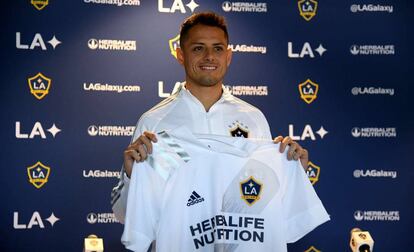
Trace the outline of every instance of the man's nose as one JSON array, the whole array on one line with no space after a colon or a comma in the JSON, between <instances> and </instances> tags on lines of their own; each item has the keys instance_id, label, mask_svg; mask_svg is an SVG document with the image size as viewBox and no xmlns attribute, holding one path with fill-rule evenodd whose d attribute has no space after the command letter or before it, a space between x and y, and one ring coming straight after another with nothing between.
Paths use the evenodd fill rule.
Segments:
<instances>
[{"instance_id":1,"label":"man's nose","mask_svg":"<svg viewBox=\"0 0 414 252\"><path fill-rule=\"evenodd\" d=\"M212 48L208 48L205 52L204 58L209 61L213 61L214 59L214 49Z\"/></svg>"}]
</instances>

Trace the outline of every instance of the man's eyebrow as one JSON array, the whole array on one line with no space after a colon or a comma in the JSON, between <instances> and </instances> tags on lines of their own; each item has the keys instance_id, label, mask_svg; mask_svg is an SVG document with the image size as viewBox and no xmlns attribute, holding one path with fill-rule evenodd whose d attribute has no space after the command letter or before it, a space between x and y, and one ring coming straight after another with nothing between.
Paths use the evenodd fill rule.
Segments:
<instances>
[{"instance_id":1,"label":"man's eyebrow","mask_svg":"<svg viewBox=\"0 0 414 252\"><path fill-rule=\"evenodd\" d=\"M194 45L207 45L205 43L201 42L192 42L189 44ZM213 43L213 46L225 46L225 44L221 42L217 43Z\"/></svg>"}]
</instances>

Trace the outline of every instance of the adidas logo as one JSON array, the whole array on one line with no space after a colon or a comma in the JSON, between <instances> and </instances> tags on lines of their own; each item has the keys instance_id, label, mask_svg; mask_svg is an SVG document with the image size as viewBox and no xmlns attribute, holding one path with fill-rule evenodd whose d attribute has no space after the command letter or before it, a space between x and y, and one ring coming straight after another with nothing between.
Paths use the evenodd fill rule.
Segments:
<instances>
[{"instance_id":1,"label":"adidas logo","mask_svg":"<svg viewBox=\"0 0 414 252\"><path fill-rule=\"evenodd\" d=\"M203 199L197 192L193 191L188 200L187 207L188 205L188 207L193 205L204 201L204 197Z\"/></svg>"}]
</instances>

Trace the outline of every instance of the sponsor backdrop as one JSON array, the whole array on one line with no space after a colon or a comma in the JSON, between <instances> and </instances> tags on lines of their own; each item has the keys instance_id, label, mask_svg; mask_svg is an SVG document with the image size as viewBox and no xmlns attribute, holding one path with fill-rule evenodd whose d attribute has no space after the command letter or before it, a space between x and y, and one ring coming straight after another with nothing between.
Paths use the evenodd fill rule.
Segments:
<instances>
[{"instance_id":1,"label":"sponsor backdrop","mask_svg":"<svg viewBox=\"0 0 414 252\"><path fill-rule=\"evenodd\" d=\"M332 220L289 247L289 251L349 251L349 233L353 226L370 231L375 241L375 251L409 251L414 245L407 231L413 222L413 189L409 184L413 178L412 153L414 146L411 94L413 55L412 22L409 18L414 6L410 1L391 1L363 0L331 2L312 0L271 1L249 2L193 0L89 0L67 1L27 0L7 2L1 11L6 21L1 38L3 92L1 116L2 120L1 183L4 189L0 211L0 251L82 251L84 237L94 233L104 239L105 251L124 251L120 238L123 226L115 219L110 207L110 192L119 177L123 150L128 144L136 122L141 114L169 95L184 76L182 67L176 62L174 50L178 45L178 28L183 19L197 11L212 10L226 17L229 25L230 41L234 56L225 83L233 94L259 107L268 118L273 136L288 135L310 150L311 158L307 172L309 177L331 216Z\"/></svg>"}]
</instances>

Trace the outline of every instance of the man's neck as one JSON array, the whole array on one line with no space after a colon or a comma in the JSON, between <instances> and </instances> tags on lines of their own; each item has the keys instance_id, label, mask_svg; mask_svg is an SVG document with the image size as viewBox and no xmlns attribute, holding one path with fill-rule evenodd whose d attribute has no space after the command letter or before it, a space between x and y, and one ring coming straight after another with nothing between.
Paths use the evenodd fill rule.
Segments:
<instances>
[{"instance_id":1,"label":"man's neck","mask_svg":"<svg viewBox=\"0 0 414 252\"><path fill-rule=\"evenodd\" d=\"M186 89L190 91L192 95L196 97L203 105L206 111L208 112L209 110L213 105L215 103L221 98L222 94L222 86L221 84L217 84L213 86L207 86L209 87L197 85L195 85L188 82L186 84Z\"/></svg>"}]
</instances>

